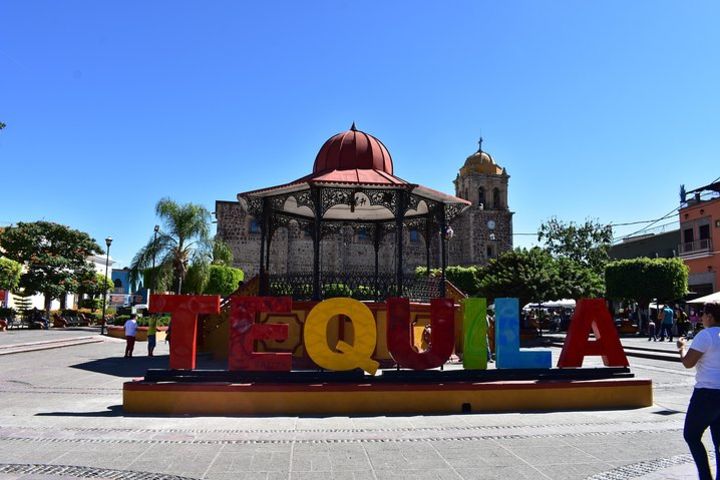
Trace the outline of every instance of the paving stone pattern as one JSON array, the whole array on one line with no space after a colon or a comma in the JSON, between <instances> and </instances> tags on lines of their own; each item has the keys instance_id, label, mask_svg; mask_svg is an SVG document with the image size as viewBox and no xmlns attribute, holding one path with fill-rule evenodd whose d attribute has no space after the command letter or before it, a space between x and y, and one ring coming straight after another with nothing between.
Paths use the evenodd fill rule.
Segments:
<instances>
[{"instance_id":1,"label":"paving stone pattern","mask_svg":"<svg viewBox=\"0 0 720 480\"><path fill-rule=\"evenodd\" d=\"M155 358L142 357L145 344L136 345L137 358L123 360L123 341L104 338L102 342L73 344L71 331L0 334L0 348L56 339L63 348L21 352L0 356L0 479L106 478L111 479L317 479L592 479L599 480L641 478L647 480L695 478L695 470L682 437L684 413L693 383L693 374L675 362L649 359L631 359L631 367L638 376L654 379L655 406L631 411L603 411L383 417L175 417L125 416L121 410L123 381L141 376L147 368L166 368L168 346L160 344ZM91 330L74 332L78 336L95 335ZM670 344L655 348L671 350ZM623 341L640 343L641 338Z\"/></svg>"}]
</instances>

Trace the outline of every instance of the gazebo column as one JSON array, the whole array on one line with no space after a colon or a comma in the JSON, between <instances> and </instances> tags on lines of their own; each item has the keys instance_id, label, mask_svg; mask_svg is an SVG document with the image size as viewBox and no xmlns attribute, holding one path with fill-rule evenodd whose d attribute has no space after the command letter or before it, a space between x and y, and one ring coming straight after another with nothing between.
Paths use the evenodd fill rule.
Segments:
<instances>
[{"instance_id":1,"label":"gazebo column","mask_svg":"<svg viewBox=\"0 0 720 480\"><path fill-rule=\"evenodd\" d=\"M270 268L270 253L272 240L276 229L273 223L272 217L269 222L268 234L266 241L267 245L265 251L265 270L269 276Z\"/></svg>"},{"instance_id":2,"label":"gazebo column","mask_svg":"<svg viewBox=\"0 0 720 480\"><path fill-rule=\"evenodd\" d=\"M311 187L311 195L313 200L314 208L313 239L313 292L312 296L313 300L319 301L321 297L320 266L320 242L321 232L322 204L321 189L316 187Z\"/></svg>"},{"instance_id":3,"label":"gazebo column","mask_svg":"<svg viewBox=\"0 0 720 480\"><path fill-rule=\"evenodd\" d=\"M260 241L260 256L259 275L260 279L259 286L259 293L261 296L268 295L266 278L267 274L265 266L265 259L266 241L269 231L269 216L270 208L268 198L263 198L262 205L260 227L261 232Z\"/></svg>"},{"instance_id":4,"label":"gazebo column","mask_svg":"<svg viewBox=\"0 0 720 480\"><path fill-rule=\"evenodd\" d=\"M441 278L440 295L443 299L446 295L446 255L447 245L446 232L447 228L446 221L445 206L441 202L439 213L440 236L441 258Z\"/></svg>"},{"instance_id":5,"label":"gazebo column","mask_svg":"<svg viewBox=\"0 0 720 480\"><path fill-rule=\"evenodd\" d=\"M397 257L396 274L397 296L401 297L403 293L403 222L406 209L406 191L400 190L398 193L395 216L396 224L396 247Z\"/></svg>"},{"instance_id":6,"label":"gazebo column","mask_svg":"<svg viewBox=\"0 0 720 480\"><path fill-rule=\"evenodd\" d=\"M432 224L431 219L431 215L432 214L428 213L425 224L425 235L424 235L426 250L426 262L427 276L430 277L431 275L431 228Z\"/></svg>"},{"instance_id":7,"label":"gazebo column","mask_svg":"<svg viewBox=\"0 0 720 480\"><path fill-rule=\"evenodd\" d=\"M373 238L374 242L374 292L375 290L374 299L377 302L379 299L379 252L381 236L381 224L377 223L374 226Z\"/></svg>"}]
</instances>

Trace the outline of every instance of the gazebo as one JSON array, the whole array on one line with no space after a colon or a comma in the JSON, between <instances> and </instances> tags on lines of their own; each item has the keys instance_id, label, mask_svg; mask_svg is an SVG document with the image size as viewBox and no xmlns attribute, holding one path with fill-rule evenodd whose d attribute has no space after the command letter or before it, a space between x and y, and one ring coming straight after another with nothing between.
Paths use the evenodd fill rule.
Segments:
<instances>
[{"instance_id":1,"label":"gazebo","mask_svg":"<svg viewBox=\"0 0 720 480\"><path fill-rule=\"evenodd\" d=\"M258 221L260 228L260 295L289 295L298 300L306 299L319 300L327 296L349 296L343 289L353 292L355 298L378 300L394 295L420 300L445 296L446 241L452 234L449 224L470 202L402 179L394 175L393 162L388 150L380 140L357 129L354 123L349 130L335 135L325 142L316 157L312 173L289 183L238 194L239 203ZM324 272L321 268L321 240L348 227L362 230L372 236L374 251L374 270L365 272ZM313 244L313 272L270 273L270 245L277 229L289 226L293 221L310 233ZM417 230L425 239L428 276L423 278L405 274L403 267L403 231L410 228ZM380 272L378 254L382 240L394 234L395 271L389 274ZM441 278L430 277L432 239L439 237Z\"/></svg>"}]
</instances>

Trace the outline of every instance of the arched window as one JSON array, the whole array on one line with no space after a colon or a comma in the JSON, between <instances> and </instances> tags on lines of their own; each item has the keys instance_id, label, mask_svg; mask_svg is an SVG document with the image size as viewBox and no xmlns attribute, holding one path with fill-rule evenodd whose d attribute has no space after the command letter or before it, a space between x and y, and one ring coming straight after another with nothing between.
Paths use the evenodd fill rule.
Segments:
<instances>
[{"instance_id":1,"label":"arched window","mask_svg":"<svg viewBox=\"0 0 720 480\"><path fill-rule=\"evenodd\" d=\"M485 206L486 201L485 196L485 190L483 187L479 187L478 190L478 206L483 205L481 206Z\"/></svg>"},{"instance_id":2,"label":"arched window","mask_svg":"<svg viewBox=\"0 0 720 480\"><path fill-rule=\"evenodd\" d=\"M500 197L500 192L498 188L493 189L493 207L494 209L498 209L502 208Z\"/></svg>"}]
</instances>

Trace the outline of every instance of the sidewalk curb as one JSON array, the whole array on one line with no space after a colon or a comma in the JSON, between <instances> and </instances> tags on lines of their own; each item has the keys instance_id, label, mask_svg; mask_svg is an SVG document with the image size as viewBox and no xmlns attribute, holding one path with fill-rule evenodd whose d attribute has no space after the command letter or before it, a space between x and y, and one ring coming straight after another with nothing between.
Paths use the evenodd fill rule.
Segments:
<instances>
[{"instance_id":1,"label":"sidewalk curb","mask_svg":"<svg viewBox=\"0 0 720 480\"><path fill-rule=\"evenodd\" d=\"M50 340L46 341L0 346L0 356L13 354L30 352L74 346L95 343L100 343L105 340L99 336L86 336L67 339Z\"/></svg>"}]
</instances>

